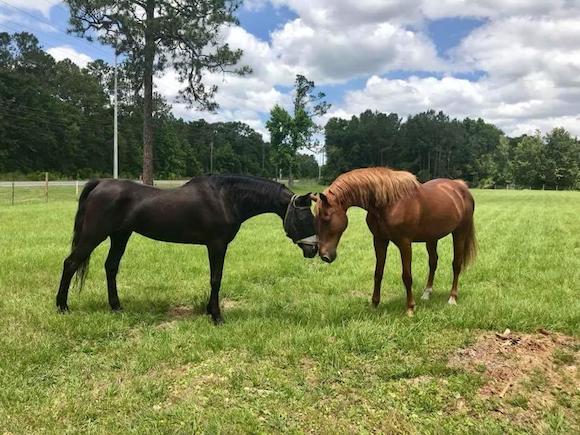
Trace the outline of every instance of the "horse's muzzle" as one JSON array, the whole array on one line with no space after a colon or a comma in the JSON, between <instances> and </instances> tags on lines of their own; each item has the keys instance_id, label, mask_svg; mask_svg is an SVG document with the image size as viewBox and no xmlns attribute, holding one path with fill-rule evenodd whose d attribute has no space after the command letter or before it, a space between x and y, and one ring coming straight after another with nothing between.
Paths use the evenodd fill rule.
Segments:
<instances>
[{"instance_id":1,"label":"horse's muzzle","mask_svg":"<svg viewBox=\"0 0 580 435\"><path fill-rule=\"evenodd\" d=\"M323 261L330 264L331 263L336 259L336 254L332 255L327 254L325 253L321 253L320 256L322 260Z\"/></svg>"},{"instance_id":2,"label":"horse's muzzle","mask_svg":"<svg viewBox=\"0 0 580 435\"><path fill-rule=\"evenodd\" d=\"M315 257L318 251L318 247L317 245L307 244L298 243L303 252L303 256L306 258L311 258Z\"/></svg>"}]
</instances>

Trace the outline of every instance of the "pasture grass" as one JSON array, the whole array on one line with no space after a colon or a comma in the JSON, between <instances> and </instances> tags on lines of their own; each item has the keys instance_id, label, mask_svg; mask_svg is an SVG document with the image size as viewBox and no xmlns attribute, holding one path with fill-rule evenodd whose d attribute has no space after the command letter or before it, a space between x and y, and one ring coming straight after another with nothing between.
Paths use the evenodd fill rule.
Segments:
<instances>
[{"instance_id":1,"label":"pasture grass","mask_svg":"<svg viewBox=\"0 0 580 435\"><path fill-rule=\"evenodd\" d=\"M452 277L450 237L440 241L435 291L430 301L420 300L427 272L427 256L423 244L414 245L413 271L417 313L407 319L398 250L390 245L380 307L371 307L374 264L372 241L361 209L350 209L348 228L339 247L338 261L330 265L302 258L301 252L286 239L278 216L263 215L246 222L227 253L221 296L225 324L216 328L203 312L210 288L206 247L158 243L133 234L117 278L123 313L109 312L103 266L109 243L104 243L93 253L91 270L83 293L72 290L69 297L70 314L60 316L53 305L63 260L67 256L76 204L68 193L46 204L0 205L0 432L16 433L59 432L115 433L237 433L284 432L345 433L362 432L387 433L571 433L579 430L579 395L560 394L558 402L544 408L539 418L512 419L496 411L502 405L515 407L525 412L529 405L528 390L506 398L484 398L477 392L485 382L485 365L474 372L448 365L448 358L460 348L470 345L483 330L533 332L539 328L580 337L580 192L487 191L476 191L476 225L480 249L478 261L461 277L458 306L446 305ZM557 351L555 358L563 368L575 362L578 347ZM551 387L539 372L528 380L530 391ZM321 190L315 186L299 186L298 191Z\"/></svg>"}]
</instances>

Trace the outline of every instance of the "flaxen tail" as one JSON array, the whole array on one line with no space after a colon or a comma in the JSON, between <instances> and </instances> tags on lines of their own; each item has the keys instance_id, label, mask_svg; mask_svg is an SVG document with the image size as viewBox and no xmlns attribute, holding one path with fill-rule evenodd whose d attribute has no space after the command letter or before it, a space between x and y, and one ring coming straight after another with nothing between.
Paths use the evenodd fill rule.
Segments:
<instances>
[{"instance_id":1,"label":"flaxen tail","mask_svg":"<svg viewBox=\"0 0 580 435\"><path fill-rule=\"evenodd\" d=\"M78 246L82 234L84 217L86 206L86 199L94 188L99 184L100 180L93 179L87 182L84 187L79 198L79 203L75 219L73 237L71 245L71 253L73 253ZM75 275L75 285L79 287L79 292L83 287L88 271L90 259L90 254L80 264Z\"/></svg>"}]
</instances>

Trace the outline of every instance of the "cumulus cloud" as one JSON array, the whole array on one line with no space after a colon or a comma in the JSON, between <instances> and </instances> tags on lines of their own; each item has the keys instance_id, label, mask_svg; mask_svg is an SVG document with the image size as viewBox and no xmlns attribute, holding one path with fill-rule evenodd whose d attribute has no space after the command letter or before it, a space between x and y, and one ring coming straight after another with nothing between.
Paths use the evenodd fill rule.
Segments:
<instances>
[{"instance_id":1,"label":"cumulus cloud","mask_svg":"<svg viewBox=\"0 0 580 435\"><path fill-rule=\"evenodd\" d=\"M422 34L405 29L386 22L375 24L363 25L338 32L330 28L318 28L309 26L300 18L287 23L281 30L272 33L272 45L277 61L305 74L320 84L343 82L356 77L385 73L397 69L434 71L444 69L444 64L438 58L434 44Z\"/></svg>"},{"instance_id":2,"label":"cumulus cloud","mask_svg":"<svg viewBox=\"0 0 580 435\"><path fill-rule=\"evenodd\" d=\"M39 12L48 17L50 9L54 6L62 2L61 0L3 0L0 6L1 7L8 10L14 11L14 8L21 9L28 11L35 11Z\"/></svg>"},{"instance_id":3,"label":"cumulus cloud","mask_svg":"<svg viewBox=\"0 0 580 435\"><path fill-rule=\"evenodd\" d=\"M50 48L46 50L55 60L60 61L64 59L69 59L80 67L86 67L87 64L93 60L90 56L80 52L70 46L64 45Z\"/></svg>"},{"instance_id":4,"label":"cumulus cloud","mask_svg":"<svg viewBox=\"0 0 580 435\"><path fill-rule=\"evenodd\" d=\"M580 27L580 5L572 9L573 2L564 0L547 3L538 1L505 1L485 0L466 2L455 0L443 0L439 3L423 1L422 11L425 17L452 16L476 16L488 18L486 22L469 35L453 50L447 67L449 72L483 71L483 76L476 80L459 79L452 76L438 77L410 77L404 81L375 76L368 79L364 88L347 92L343 102L332 112L338 116L350 116L368 108L407 115L430 109L440 110L457 117L481 117L496 124L509 134L530 133L537 129L545 131L557 126L563 126L575 134L580 135L580 110L577 103L580 99Z\"/></svg>"},{"instance_id":5,"label":"cumulus cloud","mask_svg":"<svg viewBox=\"0 0 580 435\"><path fill-rule=\"evenodd\" d=\"M270 42L263 41L237 26L224 29L222 39L233 48L239 48L245 51L241 63L252 67L254 73L247 77L236 77L229 75L209 75L205 77L205 83L218 85L220 90L216 99L220 106L218 114L206 115L190 110L179 109L179 113L188 114L187 118L201 116L214 120L234 120L233 116L241 116L252 125L258 125L260 131L265 132L262 118L276 103L288 107L292 95L278 91L278 85L288 86L293 84L296 74L304 74L319 85L324 84L344 82L356 77L365 77L371 74L381 74L393 69L438 70L446 68L437 56L435 47L431 41L423 35L386 22L357 27L344 32L335 32L328 28L313 28L299 18L287 23L281 28L272 33ZM175 97L181 87L174 72L170 71L155 82L162 94L171 99Z\"/></svg>"},{"instance_id":6,"label":"cumulus cloud","mask_svg":"<svg viewBox=\"0 0 580 435\"><path fill-rule=\"evenodd\" d=\"M393 80L372 76L363 89L351 91L346 94L344 102L328 115L348 118L367 109L397 113L401 116L407 116L431 109L443 111L451 116L461 118L470 117L474 118L481 117L497 125L509 134L533 133L537 128L545 131L557 126L564 126L574 134L580 135L580 116L576 102L580 96L580 89L565 94L544 77L526 76L514 82L497 82L488 77L475 82L451 77L436 78L432 77L425 78L411 77L406 80Z\"/></svg>"},{"instance_id":7,"label":"cumulus cloud","mask_svg":"<svg viewBox=\"0 0 580 435\"><path fill-rule=\"evenodd\" d=\"M250 11L259 9L269 2L275 7L288 7L298 16L273 30L268 41L262 40L237 25L223 30L222 39L232 47L244 50L242 63L253 67L254 73L247 77L214 74L205 77L206 83L219 85L217 100L221 107L217 113L199 112L175 101L181 86L174 71L168 71L155 80L157 90L174 103L174 113L187 119L205 118L209 121L243 121L267 135L263 121L274 104L290 107L292 97L287 90L298 73L306 75L318 85L346 83L357 77L367 80L362 88L349 90L334 106L331 115L347 117L367 109L396 112L403 116L434 108L458 117L482 117L512 134L563 126L580 135L580 110L577 103L580 99L580 12L578 0L401 0L248 0L244 7ZM431 20L456 17L480 18L483 23L450 51L445 59L439 57L426 25ZM84 66L91 58L67 45L47 50L57 59L70 58L79 65ZM18 7L46 14L56 0L6 0ZM398 80L388 78L391 71L408 71L409 78ZM479 78L468 80L458 73L475 72Z\"/></svg>"}]
</instances>

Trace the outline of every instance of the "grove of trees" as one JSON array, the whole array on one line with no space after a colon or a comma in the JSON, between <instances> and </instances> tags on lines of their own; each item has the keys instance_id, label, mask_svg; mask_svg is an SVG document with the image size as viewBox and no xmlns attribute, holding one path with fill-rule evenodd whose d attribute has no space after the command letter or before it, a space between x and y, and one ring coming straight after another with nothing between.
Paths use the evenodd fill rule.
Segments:
<instances>
[{"instance_id":1,"label":"grove of trees","mask_svg":"<svg viewBox=\"0 0 580 435\"><path fill-rule=\"evenodd\" d=\"M442 112L428 111L404 119L393 113L387 114L368 110L350 119L331 118L324 127L326 161L322 171L326 182L343 172L358 167L385 165L411 171L424 181L436 177L464 178L474 186L487 187L513 185L524 187L555 189L580 188L580 141L559 127L544 135L508 137L499 129L481 119L452 119ZM41 48L36 37L28 33L0 33L0 179L24 178L39 179L45 170L63 178L111 177L112 170L113 109L111 104L113 68L101 59L80 68L69 60L58 62ZM296 104L293 115L274 117L270 123L274 145L264 141L260 133L240 122L210 123L203 120L185 121L174 117L169 106L159 94L153 94L154 169L156 178L183 178L210 173L213 153L213 173L237 173L276 177L278 168L282 166L284 178L289 175L289 167L285 163L291 153L293 174L298 178L317 178L319 169L316 160L305 152L315 140L315 126L311 121L317 105L324 101L312 92L313 86L305 79L304 105ZM143 173L143 95L135 86L131 69L125 65L119 72L119 164L121 177L138 178ZM281 133L291 133L292 123L283 124L286 118L301 121L305 129L275 138L276 127ZM299 148L303 154L293 155Z\"/></svg>"},{"instance_id":2,"label":"grove of trees","mask_svg":"<svg viewBox=\"0 0 580 435\"><path fill-rule=\"evenodd\" d=\"M423 181L439 177L462 178L474 186L487 187L514 185L518 187L556 189L580 188L580 141L560 127L543 136L539 134L512 138L506 137L501 130L481 119L452 119L442 112L428 111L414 115L403 121L397 114L386 114L368 110L350 119L331 118L325 126L325 137L327 160L324 170L325 178L331 180L337 175L352 168L381 165L408 170L416 174Z\"/></svg>"},{"instance_id":3,"label":"grove of trees","mask_svg":"<svg viewBox=\"0 0 580 435\"><path fill-rule=\"evenodd\" d=\"M68 60L57 62L41 48L36 37L28 33L0 33L0 178L6 180L14 178L41 178L40 173L46 171L52 172L54 177L85 178L96 176L110 177L112 173L113 112L111 98L113 73L111 66L101 60L94 61L82 69ZM213 141L213 173L235 173L261 175L271 177L277 176L270 145L265 142L260 134L245 124L239 122L217 123L210 124L202 120L186 122L171 115L169 107L157 93L154 97L154 165L156 178L181 178L210 173L210 147ZM131 72L121 68L119 82L119 156L120 176L130 178L139 178L142 173L143 151L143 123L142 96L132 87ZM318 166L312 156L300 155L297 161L297 177L315 178L318 174Z\"/></svg>"}]
</instances>

